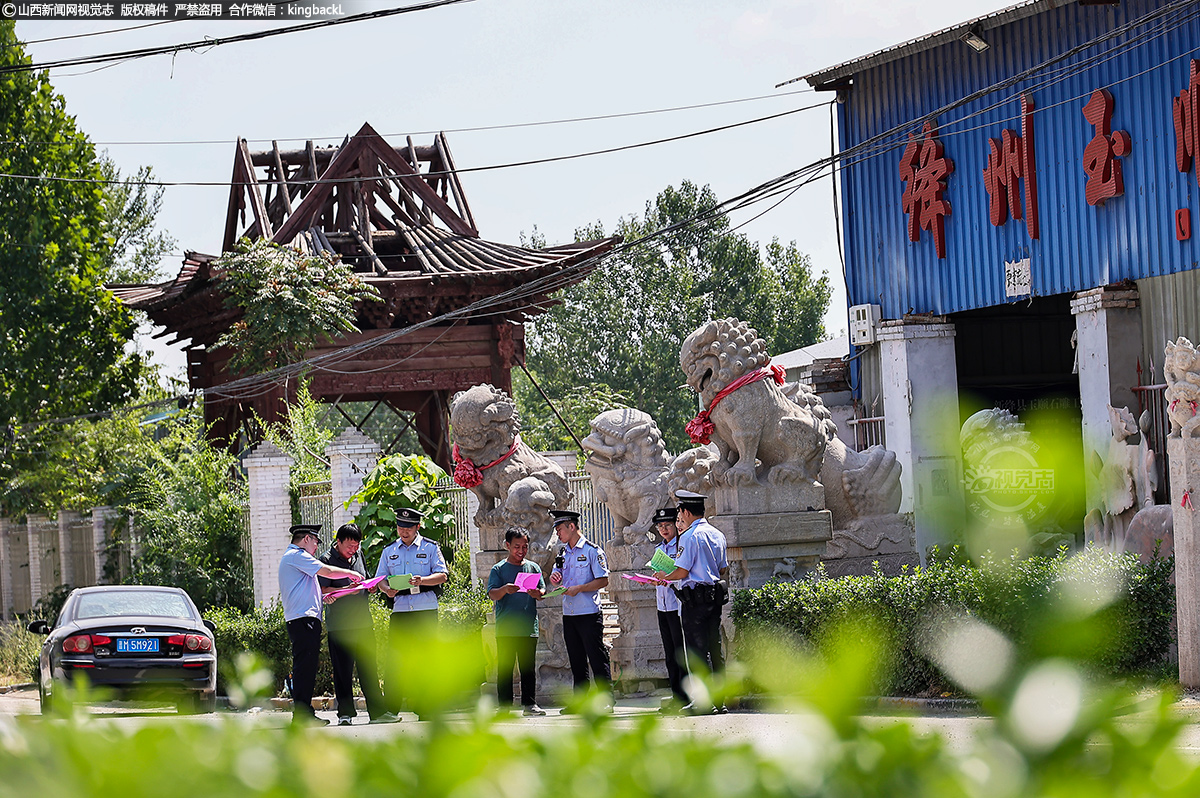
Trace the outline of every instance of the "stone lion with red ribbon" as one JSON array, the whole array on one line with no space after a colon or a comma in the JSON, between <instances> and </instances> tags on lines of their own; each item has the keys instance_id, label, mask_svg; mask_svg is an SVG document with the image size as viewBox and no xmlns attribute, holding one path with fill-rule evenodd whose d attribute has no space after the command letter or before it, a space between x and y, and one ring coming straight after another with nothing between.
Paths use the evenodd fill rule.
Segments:
<instances>
[{"instance_id":1,"label":"stone lion with red ribbon","mask_svg":"<svg viewBox=\"0 0 1200 798\"><path fill-rule=\"evenodd\" d=\"M712 473L716 483L733 486L763 483L775 485L817 482L828 441L821 421L811 412L787 397L781 388L785 379L781 368L771 366L765 341L744 322L734 319L712 320L688 336L681 349L680 362L689 386L698 394L703 411L686 426L690 437L696 444L714 443L720 455Z\"/></svg>"}]
</instances>

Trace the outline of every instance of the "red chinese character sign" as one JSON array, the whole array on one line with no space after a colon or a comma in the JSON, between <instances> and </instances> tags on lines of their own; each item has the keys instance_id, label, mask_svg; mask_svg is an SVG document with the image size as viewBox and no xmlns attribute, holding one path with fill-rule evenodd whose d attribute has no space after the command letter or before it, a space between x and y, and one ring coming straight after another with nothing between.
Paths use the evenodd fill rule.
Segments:
<instances>
[{"instance_id":1,"label":"red chinese character sign","mask_svg":"<svg viewBox=\"0 0 1200 798\"><path fill-rule=\"evenodd\" d=\"M1186 174L1191 169L1193 161L1200 153L1200 61L1193 59L1190 64L1188 88L1181 90L1178 97L1173 98L1173 118L1176 141L1176 166L1179 172ZM1189 240L1191 236L1190 210L1185 207L1176 211L1176 236L1179 241ZM1197 168L1197 182L1200 186L1200 168Z\"/></svg>"},{"instance_id":2,"label":"red chinese character sign","mask_svg":"<svg viewBox=\"0 0 1200 798\"><path fill-rule=\"evenodd\" d=\"M945 258L944 216L951 214L951 204L941 196L946 188L946 178L955 171L953 161L944 156L942 146L931 123L925 123L920 140L912 136L902 155L899 169L901 180L906 183L902 198L902 210L908 217L908 232L910 241L919 242L921 229L932 233L938 258Z\"/></svg>"},{"instance_id":3,"label":"red chinese character sign","mask_svg":"<svg viewBox=\"0 0 1200 798\"><path fill-rule=\"evenodd\" d=\"M1179 96L1173 99L1173 117L1176 140L1176 165L1179 172L1186 173L1191 169L1193 160L1200 152L1200 85L1200 61L1193 59L1190 64L1189 88L1181 90ZM1200 169L1197 169L1197 181L1200 186Z\"/></svg>"},{"instance_id":4,"label":"red chinese character sign","mask_svg":"<svg viewBox=\"0 0 1200 798\"><path fill-rule=\"evenodd\" d=\"M1006 223L1010 212L1013 219L1020 220L1024 217L1028 233L1032 239L1039 239L1039 218L1037 206L1037 187L1034 151L1033 114L1034 107L1031 99L1023 95L1022 100L1022 125L1021 136L1011 130L1003 130L1000 138L990 138L988 160L983 172L985 187L989 197L989 216L992 226L1000 226ZM1024 202L1022 207L1020 185L1024 181Z\"/></svg>"},{"instance_id":5,"label":"red chinese character sign","mask_svg":"<svg viewBox=\"0 0 1200 798\"><path fill-rule=\"evenodd\" d=\"M1087 179L1085 187L1085 197L1088 204L1094 206L1101 204L1107 200L1124 194L1121 158L1131 152L1131 140L1128 131L1111 131L1111 119L1115 103L1111 93L1104 89L1097 89L1082 110L1084 117L1095 127L1095 135L1084 149L1083 166Z\"/></svg>"}]
</instances>

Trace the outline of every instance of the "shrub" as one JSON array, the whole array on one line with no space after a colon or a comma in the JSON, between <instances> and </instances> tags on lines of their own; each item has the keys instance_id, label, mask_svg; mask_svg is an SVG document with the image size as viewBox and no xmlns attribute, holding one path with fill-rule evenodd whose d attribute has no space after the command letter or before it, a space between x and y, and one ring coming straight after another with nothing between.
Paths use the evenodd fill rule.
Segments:
<instances>
[{"instance_id":1,"label":"shrub","mask_svg":"<svg viewBox=\"0 0 1200 798\"><path fill-rule=\"evenodd\" d=\"M1018 658L1025 662L1052 656L1065 657L1107 675L1143 674L1165 658L1171 641L1174 607L1173 560L1158 558L1143 564L1134 555L1114 556L1091 547L1072 557L1062 550L1054 557L986 559L975 565L955 561L956 557L932 558L928 566L894 577L884 577L877 568L872 575L828 579L821 570L807 579L792 583L770 583L759 589L737 591L731 612L739 633L767 628L821 648L830 629L841 629L849 618L870 617L891 659L881 671L876 689L892 694L909 695L936 694L949 689L947 679L926 653L933 625L942 617L965 616L984 622L1015 644Z\"/></svg>"},{"instance_id":2,"label":"shrub","mask_svg":"<svg viewBox=\"0 0 1200 798\"><path fill-rule=\"evenodd\" d=\"M0 678L7 682L28 682L37 680L38 656L44 640L44 636L29 632L23 622L0 622Z\"/></svg>"}]
</instances>

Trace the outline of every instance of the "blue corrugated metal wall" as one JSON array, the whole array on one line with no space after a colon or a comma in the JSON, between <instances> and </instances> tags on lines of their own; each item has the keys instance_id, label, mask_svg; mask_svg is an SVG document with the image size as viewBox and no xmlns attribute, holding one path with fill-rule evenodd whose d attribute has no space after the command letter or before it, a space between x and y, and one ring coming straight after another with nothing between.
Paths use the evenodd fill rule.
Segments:
<instances>
[{"instance_id":1,"label":"blue corrugated metal wall","mask_svg":"<svg viewBox=\"0 0 1200 798\"><path fill-rule=\"evenodd\" d=\"M1168 33L1129 45L1140 28L1115 40L1120 46L1103 45L1083 52L1049 70L1065 79L1039 87L1047 72L946 114L937 120L945 153L956 165L944 195L953 208L945 220L947 258L938 260L931 233L922 230L920 243L908 242L899 166L903 142L850 163L843 173L845 230L850 303L881 303L884 318L897 318L907 312L942 314L1005 303L1004 262L1030 257L1034 295L1054 295L1122 280L1167 274L1197 267L1200 221L1195 165L1188 175L1176 171L1172 100L1187 85L1190 57L1200 58L1200 2L1187 8L1188 21ZM1066 5L983 33L991 48L979 54L957 41L856 74L847 102L839 106L840 139L843 149L1043 62L1164 5L1146 0L1122 0L1120 7ZM1034 119L1041 239L1031 240L1022 221L1010 219L1001 227L991 226L982 172L987 163L988 140L1007 128L1020 132L1020 91L1031 89L1037 110ZM1084 201L1083 149L1095 133L1081 112L1093 90L1107 87L1114 97L1113 130L1128 130L1133 151L1123 159L1125 194L1095 208ZM1175 241L1175 210L1190 208L1194 233L1190 242ZM1109 51L1103 60L1080 70L1081 60L1100 51Z\"/></svg>"}]
</instances>

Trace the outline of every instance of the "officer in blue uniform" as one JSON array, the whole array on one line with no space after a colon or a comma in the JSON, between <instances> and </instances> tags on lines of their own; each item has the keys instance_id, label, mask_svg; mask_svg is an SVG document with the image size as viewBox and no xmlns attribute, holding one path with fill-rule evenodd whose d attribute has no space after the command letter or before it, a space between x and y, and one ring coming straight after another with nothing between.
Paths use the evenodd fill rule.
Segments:
<instances>
[{"instance_id":1,"label":"officer in blue uniform","mask_svg":"<svg viewBox=\"0 0 1200 798\"><path fill-rule=\"evenodd\" d=\"M394 600L389 630L389 654L385 671L385 695L391 714L397 714L405 697L402 674L405 654L420 646L420 639L436 634L438 611L438 597L448 576L448 570L439 545L434 541L418 534L422 514L415 509L403 508L396 511L397 539L384 549L375 573L375 577L384 576L410 575L412 587L402 591L394 590L386 580L380 583L380 590Z\"/></svg>"},{"instance_id":2,"label":"officer in blue uniform","mask_svg":"<svg viewBox=\"0 0 1200 798\"><path fill-rule=\"evenodd\" d=\"M307 722L328 725L329 720L317 718L311 702L314 689L321 645L323 600L317 577L345 578L354 583L362 582L362 575L355 571L324 564L314 556L321 543L319 536L320 525L294 525L289 530L291 542L281 558L278 575L286 627L292 650L292 675L293 723Z\"/></svg>"},{"instance_id":3,"label":"officer in blue uniform","mask_svg":"<svg viewBox=\"0 0 1200 798\"><path fill-rule=\"evenodd\" d=\"M566 586L566 592L562 600L563 614L563 630L575 691L589 688L589 663L591 667L591 676L597 687L611 694L611 676L609 654L603 640L603 619L598 591L607 586L609 573L602 548L582 536L579 527L580 513L554 510L554 529L563 547L557 556L550 580L554 586Z\"/></svg>"},{"instance_id":4,"label":"officer in blue uniform","mask_svg":"<svg viewBox=\"0 0 1200 798\"><path fill-rule=\"evenodd\" d=\"M728 600L728 565L725 536L705 519L705 496L689 491L680 490L675 493L678 503L678 527L682 530L675 570L668 574L659 573L659 578L677 582L681 606L681 619L691 673L721 673L724 669L720 630L722 607Z\"/></svg>"},{"instance_id":5,"label":"officer in blue uniform","mask_svg":"<svg viewBox=\"0 0 1200 798\"><path fill-rule=\"evenodd\" d=\"M679 702L678 707L687 704L688 698L683 686L683 677L687 674L684 638L680 615L680 602L672 583L663 580L656 587L656 597L658 624L663 645L669 685L674 698ZM675 560L679 554L680 543L676 522L678 509L671 507L657 510L653 519L655 529L662 538L655 548Z\"/></svg>"}]
</instances>

